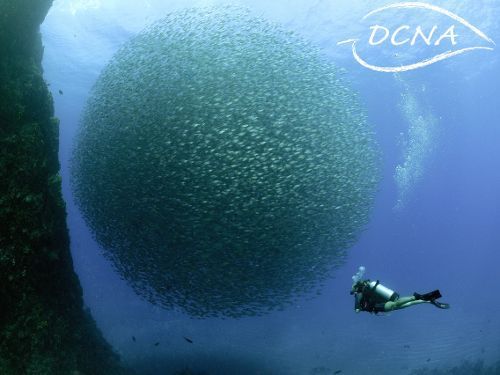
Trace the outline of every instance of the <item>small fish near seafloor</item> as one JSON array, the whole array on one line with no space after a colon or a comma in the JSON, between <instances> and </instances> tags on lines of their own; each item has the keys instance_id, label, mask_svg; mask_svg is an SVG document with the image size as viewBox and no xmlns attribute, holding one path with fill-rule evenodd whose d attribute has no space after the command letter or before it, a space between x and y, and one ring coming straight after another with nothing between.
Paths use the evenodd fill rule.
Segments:
<instances>
[{"instance_id":1,"label":"small fish near seafloor","mask_svg":"<svg viewBox=\"0 0 500 375\"><path fill-rule=\"evenodd\" d=\"M188 342L192 344L193 342L191 339L184 336L182 337Z\"/></svg>"}]
</instances>

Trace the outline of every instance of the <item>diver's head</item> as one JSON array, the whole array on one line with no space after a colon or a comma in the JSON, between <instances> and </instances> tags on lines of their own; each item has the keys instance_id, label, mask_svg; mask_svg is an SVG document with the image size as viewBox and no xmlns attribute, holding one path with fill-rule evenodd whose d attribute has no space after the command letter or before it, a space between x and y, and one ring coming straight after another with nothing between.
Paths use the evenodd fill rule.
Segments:
<instances>
[{"instance_id":1,"label":"diver's head","mask_svg":"<svg viewBox=\"0 0 500 375\"><path fill-rule=\"evenodd\" d=\"M362 293L366 285L366 281L364 280L358 280L352 285L351 294L358 293Z\"/></svg>"}]
</instances>

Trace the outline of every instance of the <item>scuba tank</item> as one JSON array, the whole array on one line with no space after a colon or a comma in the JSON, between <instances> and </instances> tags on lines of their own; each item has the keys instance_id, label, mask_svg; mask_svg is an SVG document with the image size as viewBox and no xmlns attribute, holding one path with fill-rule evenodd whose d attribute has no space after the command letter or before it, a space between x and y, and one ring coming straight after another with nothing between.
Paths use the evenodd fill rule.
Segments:
<instances>
[{"instance_id":1,"label":"scuba tank","mask_svg":"<svg viewBox=\"0 0 500 375\"><path fill-rule=\"evenodd\" d=\"M388 288L379 283L378 279L377 281L370 281L368 284L370 288L373 292L376 295L380 298L386 301L394 301L398 299L399 298L399 294Z\"/></svg>"}]
</instances>

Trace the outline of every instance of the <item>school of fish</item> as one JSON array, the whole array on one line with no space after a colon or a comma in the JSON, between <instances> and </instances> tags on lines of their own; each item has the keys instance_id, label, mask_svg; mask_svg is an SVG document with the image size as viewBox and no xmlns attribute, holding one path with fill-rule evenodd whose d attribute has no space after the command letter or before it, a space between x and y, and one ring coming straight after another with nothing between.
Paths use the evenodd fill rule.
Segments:
<instances>
[{"instance_id":1,"label":"school of fish","mask_svg":"<svg viewBox=\"0 0 500 375\"><path fill-rule=\"evenodd\" d=\"M135 36L117 52L102 72L92 91L84 110L72 157L72 187L76 201L89 227L106 255L139 295L153 303L169 309L179 309L194 317L235 317L259 315L278 309L321 290L321 284L345 258L346 251L354 242L368 219L379 177L379 152L370 126L355 94L345 83L338 69L317 49L296 35L243 9L230 7L215 9L192 9L170 14Z\"/></svg>"}]
</instances>

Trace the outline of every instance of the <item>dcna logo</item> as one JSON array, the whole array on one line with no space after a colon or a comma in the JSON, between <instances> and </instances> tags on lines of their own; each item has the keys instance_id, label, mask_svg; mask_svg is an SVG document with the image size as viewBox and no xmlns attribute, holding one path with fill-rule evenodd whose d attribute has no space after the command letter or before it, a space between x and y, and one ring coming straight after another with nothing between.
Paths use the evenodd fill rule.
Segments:
<instances>
[{"instance_id":1,"label":"dcna logo","mask_svg":"<svg viewBox=\"0 0 500 375\"><path fill-rule=\"evenodd\" d=\"M452 57L476 50L485 50L492 51L495 44L491 38L463 18L445 9L427 3L417 2L402 2L388 5L371 11L362 18L362 22L366 24L366 35L362 38L344 40L336 44L352 44L352 55L358 63L369 69L380 72L401 72L421 68Z\"/></svg>"}]
</instances>

